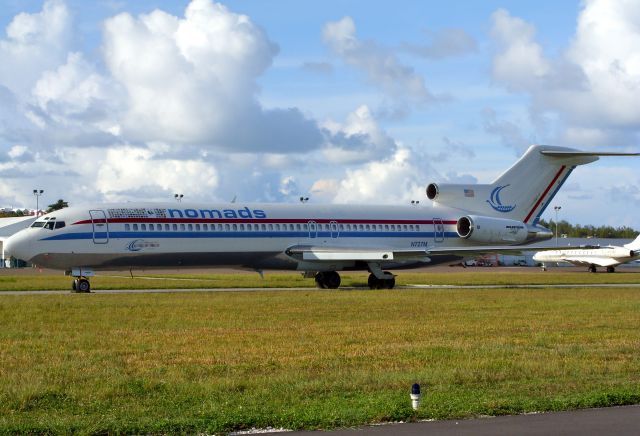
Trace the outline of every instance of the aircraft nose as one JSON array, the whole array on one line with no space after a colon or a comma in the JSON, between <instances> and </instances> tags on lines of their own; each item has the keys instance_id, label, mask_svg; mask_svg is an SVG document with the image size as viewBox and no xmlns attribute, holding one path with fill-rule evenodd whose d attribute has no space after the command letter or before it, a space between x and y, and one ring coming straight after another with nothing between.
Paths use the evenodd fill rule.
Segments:
<instances>
[{"instance_id":1,"label":"aircraft nose","mask_svg":"<svg viewBox=\"0 0 640 436\"><path fill-rule=\"evenodd\" d=\"M11 257L22 260L28 261L31 256L29 252L30 244L30 239L24 230L11 236L6 240L4 242L4 254L5 258Z\"/></svg>"}]
</instances>

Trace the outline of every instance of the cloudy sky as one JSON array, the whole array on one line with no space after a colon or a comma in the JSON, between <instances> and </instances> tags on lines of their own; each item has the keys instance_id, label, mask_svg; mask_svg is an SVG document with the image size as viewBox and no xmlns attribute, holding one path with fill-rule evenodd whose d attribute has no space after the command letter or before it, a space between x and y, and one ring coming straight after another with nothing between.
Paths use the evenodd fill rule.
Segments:
<instances>
[{"instance_id":1,"label":"cloudy sky","mask_svg":"<svg viewBox=\"0 0 640 436\"><path fill-rule=\"evenodd\" d=\"M539 1L432 2L404 0L394 4L362 0L307 2L293 0L253 1L169 1L1 0L0 19L0 206L35 207L34 188L44 189L43 204L63 198L73 204L98 201L172 200L174 193L183 193L186 201L258 201L295 202L300 195L311 196L311 202L405 204L414 199L427 203L423 190L430 181L489 183L508 167L532 142L611 151L640 151L640 8L635 0ZM561 217L575 223L640 226L640 158L608 158L575 171L554 202L562 207Z\"/></svg>"}]
</instances>

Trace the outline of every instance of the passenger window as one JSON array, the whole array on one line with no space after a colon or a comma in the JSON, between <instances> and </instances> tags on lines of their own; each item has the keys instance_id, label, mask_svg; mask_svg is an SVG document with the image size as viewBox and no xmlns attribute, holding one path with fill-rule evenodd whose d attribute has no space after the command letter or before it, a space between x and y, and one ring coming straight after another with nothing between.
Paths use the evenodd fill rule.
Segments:
<instances>
[{"instance_id":1,"label":"passenger window","mask_svg":"<svg viewBox=\"0 0 640 436\"><path fill-rule=\"evenodd\" d=\"M165 231L170 231L170 226L169 224L165 224Z\"/></svg>"},{"instance_id":2,"label":"passenger window","mask_svg":"<svg viewBox=\"0 0 640 436\"><path fill-rule=\"evenodd\" d=\"M125 224L125 231L130 231L130 224Z\"/></svg>"},{"instance_id":3,"label":"passenger window","mask_svg":"<svg viewBox=\"0 0 640 436\"><path fill-rule=\"evenodd\" d=\"M180 229L181 231L185 231L186 229L186 227L184 223L180 224Z\"/></svg>"},{"instance_id":4,"label":"passenger window","mask_svg":"<svg viewBox=\"0 0 640 436\"><path fill-rule=\"evenodd\" d=\"M301 226L298 222L298 224L296 224L296 228L297 230L301 230Z\"/></svg>"},{"instance_id":5,"label":"passenger window","mask_svg":"<svg viewBox=\"0 0 640 436\"><path fill-rule=\"evenodd\" d=\"M200 231L200 224L195 224L195 229L196 231Z\"/></svg>"},{"instance_id":6,"label":"passenger window","mask_svg":"<svg viewBox=\"0 0 640 436\"><path fill-rule=\"evenodd\" d=\"M188 224L188 231L193 231L193 226L192 224Z\"/></svg>"},{"instance_id":7,"label":"passenger window","mask_svg":"<svg viewBox=\"0 0 640 436\"><path fill-rule=\"evenodd\" d=\"M229 231L230 230L230 226L229 224L225 224L225 231Z\"/></svg>"},{"instance_id":8,"label":"passenger window","mask_svg":"<svg viewBox=\"0 0 640 436\"><path fill-rule=\"evenodd\" d=\"M173 224L173 230L176 231L178 230L178 228L177 224Z\"/></svg>"},{"instance_id":9,"label":"passenger window","mask_svg":"<svg viewBox=\"0 0 640 436\"><path fill-rule=\"evenodd\" d=\"M266 231L266 226L265 224L261 224L261 229L262 231Z\"/></svg>"},{"instance_id":10,"label":"passenger window","mask_svg":"<svg viewBox=\"0 0 640 436\"><path fill-rule=\"evenodd\" d=\"M142 231L146 231L146 224L141 224L141 226L140 226Z\"/></svg>"},{"instance_id":11,"label":"passenger window","mask_svg":"<svg viewBox=\"0 0 640 436\"><path fill-rule=\"evenodd\" d=\"M268 227L268 228L271 232L273 229L273 224L269 224Z\"/></svg>"},{"instance_id":12,"label":"passenger window","mask_svg":"<svg viewBox=\"0 0 640 436\"><path fill-rule=\"evenodd\" d=\"M239 227L239 229L240 231L244 231L244 224L240 224Z\"/></svg>"},{"instance_id":13,"label":"passenger window","mask_svg":"<svg viewBox=\"0 0 640 436\"><path fill-rule=\"evenodd\" d=\"M154 230L154 224L149 224L149 230L152 231Z\"/></svg>"},{"instance_id":14,"label":"passenger window","mask_svg":"<svg viewBox=\"0 0 640 436\"><path fill-rule=\"evenodd\" d=\"M138 230L138 224L133 224L133 230L136 231Z\"/></svg>"},{"instance_id":15,"label":"passenger window","mask_svg":"<svg viewBox=\"0 0 640 436\"><path fill-rule=\"evenodd\" d=\"M208 224L203 224L202 227L203 231L208 231Z\"/></svg>"},{"instance_id":16,"label":"passenger window","mask_svg":"<svg viewBox=\"0 0 640 436\"><path fill-rule=\"evenodd\" d=\"M280 224L276 224L275 227L276 231L280 231Z\"/></svg>"},{"instance_id":17,"label":"passenger window","mask_svg":"<svg viewBox=\"0 0 640 436\"><path fill-rule=\"evenodd\" d=\"M237 231L237 224L233 224L232 227L233 231Z\"/></svg>"}]
</instances>

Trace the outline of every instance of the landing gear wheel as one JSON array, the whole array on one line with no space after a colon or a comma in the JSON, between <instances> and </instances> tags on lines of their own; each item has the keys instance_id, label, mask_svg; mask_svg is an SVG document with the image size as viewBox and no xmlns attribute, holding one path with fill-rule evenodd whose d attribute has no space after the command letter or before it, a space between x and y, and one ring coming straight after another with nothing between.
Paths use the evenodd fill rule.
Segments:
<instances>
[{"instance_id":1,"label":"landing gear wheel","mask_svg":"<svg viewBox=\"0 0 640 436\"><path fill-rule=\"evenodd\" d=\"M326 286L324 280L324 273L320 272L315 275L315 277L316 287L320 289L326 289Z\"/></svg>"},{"instance_id":2,"label":"landing gear wheel","mask_svg":"<svg viewBox=\"0 0 640 436\"><path fill-rule=\"evenodd\" d=\"M590 265L589 268L589 272L594 273L598 272L597 271L597 269L595 265Z\"/></svg>"},{"instance_id":3,"label":"landing gear wheel","mask_svg":"<svg viewBox=\"0 0 640 436\"><path fill-rule=\"evenodd\" d=\"M377 289L393 289L395 286L395 277L389 272L384 271L385 279L378 279L373 273L369 275L368 280L368 285L371 290Z\"/></svg>"},{"instance_id":4,"label":"landing gear wheel","mask_svg":"<svg viewBox=\"0 0 640 436\"><path fill-rule=\"evenodd\" d=\"M90 293L90 284L88 280L84 278L81 278L74 281L75 287L76 287L76 291L82 293Z\"/></svg>"},{"instance_id":5,"label":"landing gear wheel","mask_svg":"<svg viewBox=\"0 0 640 436\"><path fill-rule=\"evenodd\" d=\"M614 273L615 271L615 267L611 266L608 266L607 268L607 272L610 273Z\"/></svg>"},{"instance_id":6,"label":"landing gear wheel","mask_svg":"<svg viewBox=\"0 0 640 436\"><path fill-rule=\"evenodd\" d=\"M340 286L341 282L340 276L337 272L333 271L328 271L324 272L320 272L316 274L315 279L317 287L323 289L336 289Z\"/></svg>"},{"instance_id":7,"label":"landing gear wheel","mask_svg":"<svg viewBox=\"0 0 640 436\"><path fill-rule=\"evenodd\" d=\"M76 279L72 281L72 290L73 292L77 292L77 279Z\"/></svg>"}]
</instances>

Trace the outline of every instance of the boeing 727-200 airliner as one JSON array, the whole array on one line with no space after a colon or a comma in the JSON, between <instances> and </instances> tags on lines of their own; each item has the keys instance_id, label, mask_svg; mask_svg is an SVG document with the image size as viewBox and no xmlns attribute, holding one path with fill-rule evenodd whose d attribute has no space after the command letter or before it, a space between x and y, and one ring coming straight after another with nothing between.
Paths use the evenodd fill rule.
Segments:
<instances>
[{"instance_id":1,"label":"boeing 727-200 airliner","mask_svg":"<svg viewBox=\"0 0 640 436\"><path fill-rule=\"evenodd\" d=\"M395 278L388 270L457 261L463 258L489 252L512 251L518 246L552 238L552 232L538 225L539 218L576 166L593 162L603 155L619 156L640 154L586 152L561 147L534 145L509 169L490 184L428 184L425 194L434 204L426 206L381 206L282 204L245 204L127 203L69 207L38 218L31 227L13 235L5 243L5 251L15 257L39 266L64 270L74 277L73 288L86 293L91 288L88 279L96 270L165 267L237 267L257 270L276 269L297 270L314 277L320 288L337 288L340 284L339 270L368 270L370 288L394 288Z\"/></svg>"}]
</instances>

